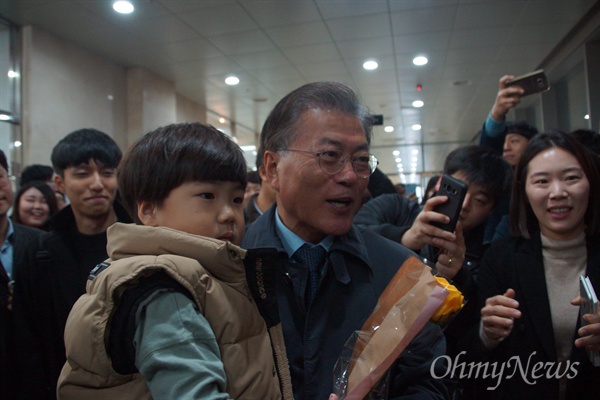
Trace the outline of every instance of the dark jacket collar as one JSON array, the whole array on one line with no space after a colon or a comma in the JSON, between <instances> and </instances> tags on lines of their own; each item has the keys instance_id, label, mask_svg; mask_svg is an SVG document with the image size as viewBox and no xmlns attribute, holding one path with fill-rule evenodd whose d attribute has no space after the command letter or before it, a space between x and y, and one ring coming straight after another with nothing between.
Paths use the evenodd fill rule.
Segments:
<instances>
[{"instance_id":1,"label":"dark jacket collar","mask_svg":"<svg viewBox=\"0 0 600 400\"><path fill-rule=\"evenodd\" d=\"M51 218L48 223L52 231L63 232L72 231L75 226L76 230L76 223L74 214L70 203ZM122 205L117 199L113 203L113 208L115 212L118 222L128 223L132 223L132 220Z\"/></svg>"},{"instance_id":2,"label":"dark jacket collar","mask_svg":"<svg viewBox=\"0 0 600 400\"><path fill-rule=\"evenodd\" d=\"M275 220L276 204L274 204L259 218L247 227L243 242L242 247L246 249L267 248L273 248L279 252L285 252L282 242L277 233ZM351 229L347 234L336 237L330 250L330 257L334 257L334 253L342 253L351 255L363 261L365 264L370 265L367 249L364 241L357 227L353 225Z\"/></svg>"}]
</instances>

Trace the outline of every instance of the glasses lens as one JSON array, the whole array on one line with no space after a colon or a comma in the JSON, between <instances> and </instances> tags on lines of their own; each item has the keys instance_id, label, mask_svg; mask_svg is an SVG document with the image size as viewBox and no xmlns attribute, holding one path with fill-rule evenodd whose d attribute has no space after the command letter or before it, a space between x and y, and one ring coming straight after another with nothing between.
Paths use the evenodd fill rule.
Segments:
<instances>
[{"instance_id":1,"label":"glasses lens","mask_svg":"<svg viewBox=\"0 0 600 400\"><path fill-rule=\"evenodd\" d=\"M374 155L368 154L364 155L358 156L354 159L353 164L354 169L357 174L362 177L367 177L371 175L377 167L378 163L377 159Z\"/></svg>"}]
</instances>

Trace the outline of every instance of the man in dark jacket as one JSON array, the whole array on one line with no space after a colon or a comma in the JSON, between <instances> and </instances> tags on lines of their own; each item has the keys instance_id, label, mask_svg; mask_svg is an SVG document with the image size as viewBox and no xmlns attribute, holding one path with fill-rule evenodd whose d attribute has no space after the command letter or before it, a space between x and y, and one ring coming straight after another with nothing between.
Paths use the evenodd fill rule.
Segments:
<instances>
[{"instance_id":1,"label":"man in dark jacket","mask_svg":"<svg viewBox=\"0 0 600 400\"><path fill-rule=\"evenodd\" d=\"M14 282L15 271L20 270L27 259L27 249L36 243L42 231L37 229L14 223L8 217L8 212L11 206L13 198L13 191L9 176L7 159L4 153L0 149L0 391L3 399L9 400L14 399L19 389L19 379L15 366L14 343L14 331L12 305L12 290Z\"/></svg>"},{"instance_id":2,"label":"man in dark jacket","mask_svg":"<svg viewBox=\"0 0 600 400\"><path fill-rule=\"evenodd\" d=\"M16 317L16 345L18 368L28 381L19 394L24 399L56 399L56 382L66 358L63 335L65 323L72 306L84 291L89 272L94 266L107 258L106 247L106 229L116 221L131 222L129 216L115 200L117 192L116 170L122 154L116 143L105 133L92 129L81 129L66 136L54 147L51 159L56 174L55 181L57 188L68 196L71 203L50 220L51 232L44 233L37 244L29 249L30 259L26 267L19 270L15 279L14 310Z\"/></svg>"},{"instance_id":3,"label":"man in dark jacket","mask_svg":"<svg viewBox=\"0 0 600 400\"><path fill-rule=\"evenodd\" d=\"M264 164L267 177L277 193L277 203L247 228L242 247L253 249L274 249L277 274L277 297L291 373L295 399L325 399L334 390L333 369L346 341L367 319L386 285L406 259L415 253L372 232L362 232L351 222L359 207L370 177L377 165L377 159L368 153L372 122L370 115L351 88L339 83L321 82L303 86L284 97L274 108L265 122L261 135L261 145L265 149ZM439 328L428 324L390 369L388 398L393 398L411 394L411 398L430 399L444 398L445 390L443 382L432 378L430 369L434 359L443 355L445 350L444 339Z\"/></svg>"}]
</instances>

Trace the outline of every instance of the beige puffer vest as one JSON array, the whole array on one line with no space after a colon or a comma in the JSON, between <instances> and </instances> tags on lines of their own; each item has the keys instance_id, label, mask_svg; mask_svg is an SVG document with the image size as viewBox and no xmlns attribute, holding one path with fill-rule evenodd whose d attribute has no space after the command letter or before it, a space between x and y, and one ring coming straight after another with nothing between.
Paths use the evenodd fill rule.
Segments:
<instances>
[{"instance_id":1,"label":"beige puffer vest","mask_svg":"<svg viewBox=\"0 0 600 400\"><path fill-rule=\"evenodd\" d=\"M116 373L106 352L107 326L114 311L115 298L120 298L126 286L145 276L162 270L189 291L216 335L227 377L227 392L232 398L247 399L268 399L291 398L291 388L280 324L268 330L254 302L246 282L243 260L245 250L226 242L187 234L171 229L134 225L116 224L108 229L108 250L110 266L87 284L86 292L74 305L66 324L65 337L67 359L58 382L58 395L60 399L152 399L144 379L140 374L122 375ZM284 352L280 365L276 368L273 348L278 353ZM277 339L272 347L269 332ZM282 373L281 386L277 372ZM281 354L275 354L278 361Z\"/></svg>"}]
</instances>

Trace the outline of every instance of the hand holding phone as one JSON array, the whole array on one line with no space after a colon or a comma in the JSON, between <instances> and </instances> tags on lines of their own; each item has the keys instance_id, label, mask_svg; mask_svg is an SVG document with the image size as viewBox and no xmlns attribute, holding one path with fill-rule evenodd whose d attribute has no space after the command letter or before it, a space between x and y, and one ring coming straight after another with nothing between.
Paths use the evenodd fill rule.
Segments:
<instances>
[{"instance_id":1,"label":"hand holding phone","mask_svg":"<svg viewBox=\"0 0 600 400\"><path fill-rule=\"evenodd\" d=\"M448 197L447 201L434 207L433 211L446 215L450 218L450 222L447 224L443 224L436 222L432 222L433 225L449 232L454 232L457 224L468 187L465 183L448 175L443 175L440 186L440 188L436 195L443 195Z\"/></svg>"},{"instance_id":2,"label":"hand holding phone","mask_svg":"<svg viewBox=\"0 0 600 400\"><path fill-rule=\"evenodd\" d=\"M543 70L537 70L505 82L505 87L518 86L522 88L524 92L521 96L524 96L549 90L550 86L548 79Z\"/></svg>"}]
</instances>

